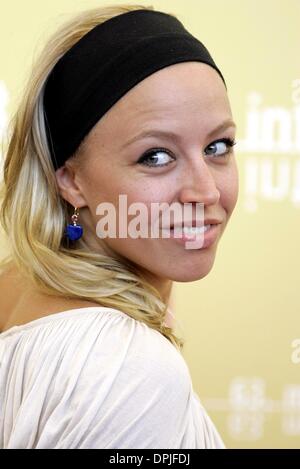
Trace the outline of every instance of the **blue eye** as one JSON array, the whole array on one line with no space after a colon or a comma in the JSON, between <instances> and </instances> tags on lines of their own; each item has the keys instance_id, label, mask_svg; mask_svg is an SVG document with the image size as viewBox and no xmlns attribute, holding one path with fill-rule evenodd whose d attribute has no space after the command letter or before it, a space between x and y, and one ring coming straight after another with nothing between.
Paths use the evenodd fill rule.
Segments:
<instances>
[{"instance_id":1,"label":"blue eye","mask_svg":"<svg viewBox=\"0 0 300 469\"><path fill-rule=\"evenodd\" d=\"M213 142L206 147L205 151L206 155L210 155L224 157L231 151L231 147L233 147L236 143L237 142L229 138L224 138ZM214 150L218 145L220 149L221 149L219 153L215 153ZM208 151L207 153L207 149L209 149Z\"/></svg>"},{"instance_id":2,"label":"blue eye","mask_svg":"<svg viewBox=\"0 0 300 469\"><path fill-rule=\"evenodd\" d=\"M171 156L167 149L161 148L156 148L158 149L153 149L146 152L138 161L139 164L142 164L147 166L156 167L160 167L168 165L171 162L167 160L169 159L167 158ZM160 164L155 164L157 161L162 163ZM152 164L151 162L152 159Z\"/></svg>"},{"instance_id":3,"label":"blue eye","mask_svg":"<svg viewBox=\"0 0 300 469\"><path fill-rule=\"evenodd\" d=\"M154 167L161 167L166 166L172 162L174 158L169 151L164 148L156 148L149 150L141 156L137 163L145 166ZM207 146L205 150L205 154L220 157L224 157L231 152L231 148L237 143L232 139L228 138L224 138L211 143ZM220 147L221 151L215 154L215 149Z\"/></svg>"}]
</instances>

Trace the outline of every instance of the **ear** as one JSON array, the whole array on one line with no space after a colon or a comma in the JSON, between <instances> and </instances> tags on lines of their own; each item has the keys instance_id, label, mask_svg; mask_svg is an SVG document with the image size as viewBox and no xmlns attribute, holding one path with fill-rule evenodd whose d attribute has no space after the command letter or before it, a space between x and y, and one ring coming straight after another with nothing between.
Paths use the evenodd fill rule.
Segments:
<instances>
[{"instance_id":1,"label":"ear","mask_svg":"<svg viewBox=\"0 0 300 469\"><path fill-rule=\"evenodd\" d=\"M59 188L59 191L62 197L75 207L80 208L87 205L87 202L76 180L76 169L70 164L67 161L63 166L59 168L55 171L57 183Z\"/></svg>"}]
</instances>

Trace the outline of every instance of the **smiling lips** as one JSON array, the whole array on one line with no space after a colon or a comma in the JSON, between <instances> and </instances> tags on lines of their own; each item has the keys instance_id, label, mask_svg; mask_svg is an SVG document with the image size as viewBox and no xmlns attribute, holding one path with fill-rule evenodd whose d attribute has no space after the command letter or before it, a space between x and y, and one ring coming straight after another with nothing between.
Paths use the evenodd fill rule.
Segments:
<instances>
[{"instance_id":1,"label":"smiling lips","mask_svg":"<svg viewBox=\"0 0 300 469\"><path fill-rule=\"evenodd\" d=\"M170 229L170 230L186 228L188 229L197 228L202 228L208 226L221 224L221 221L217 219L205 219L204 222L202 220L196 219L192 219L194 220L185 220L182 222L177 223L166 226L161 229L166 230Z\"/></svg>"},{"instance_id":2,"label":"smiling lips","mask_svg":"<svg viewBox=\"0 0 300 469\"><path fill-rule=\"evenodd\" d=\"M174 225L168 229L163 229L162 232L167 234L169 237L182 244L191 241L196 243L192 248L191 245L185 247L192 249L202 249L207 248L213 244L218 237L219 233L219 226L222 222L212 223L212 220L207 220L204 225L196 224L199 226L183 226L180 224ZM207 222L211 221L211 223Z\"/></svg>"}]
</instances>

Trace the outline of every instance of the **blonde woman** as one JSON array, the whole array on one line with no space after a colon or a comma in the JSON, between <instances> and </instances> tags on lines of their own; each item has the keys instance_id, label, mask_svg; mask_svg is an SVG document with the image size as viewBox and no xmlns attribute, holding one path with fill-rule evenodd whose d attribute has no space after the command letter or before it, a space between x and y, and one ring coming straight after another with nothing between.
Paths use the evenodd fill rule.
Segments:
<instances>
[{"instance_id":1,"label":"blonde woman","mask_svg":"<svg viewBox=\"0 0 300 469\"><path fill-rule=\"evenodd\" d=\"M236 204L238 189L238 176L233 150L235 131L224 78L204 45L190 34L173 14L155 11L153 7L118 5L84 12L65 25L50 39L34 67L21 103L11 122L9 140L5 157L2 193L1 220L11 251L3 262L0 283L0 448L224 448L222 440L193 389L190 373L181 353L184 341L174 333L174 320L168 307L173 281L188 282L204 278L212 268L218 243ZM159 234L167 228L162 222L161 212L153 218L148 217L154 203L193 208L179 225L169 226L171 237L137 235L138 227L132 224L137 203L142 208L139 222L148 228L159 225ZM104 236L103 217L109 212L109 236ZM196 207L202 207L202 225L197 224ZM203 241L196 247L187 249L187 242L199 239ZM120 228L131 228L130 235L120 236ZM174 233L184 225L180 237Z\"/></svg>"}]
</instances>

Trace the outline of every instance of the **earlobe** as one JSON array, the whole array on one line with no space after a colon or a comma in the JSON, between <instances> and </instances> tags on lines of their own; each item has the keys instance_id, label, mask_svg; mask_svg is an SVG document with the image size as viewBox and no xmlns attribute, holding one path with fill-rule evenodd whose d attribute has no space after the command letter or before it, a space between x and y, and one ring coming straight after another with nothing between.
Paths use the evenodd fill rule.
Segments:
<instances>
[{"instance_id":1,"label":"earlobe","mask_svg":"<svg viewBox=\"0 0 300 469\"><path fill-rule=\"evenodd\" d=\"M78 185L76 181L75 174L76 174L74 170L71 166L65 164L65 165L57 169L55 172L56 179L60 195L72 205L79 208L84 206L88 204L87 203L81 189Z\"/></svg>"}]
</instances>

